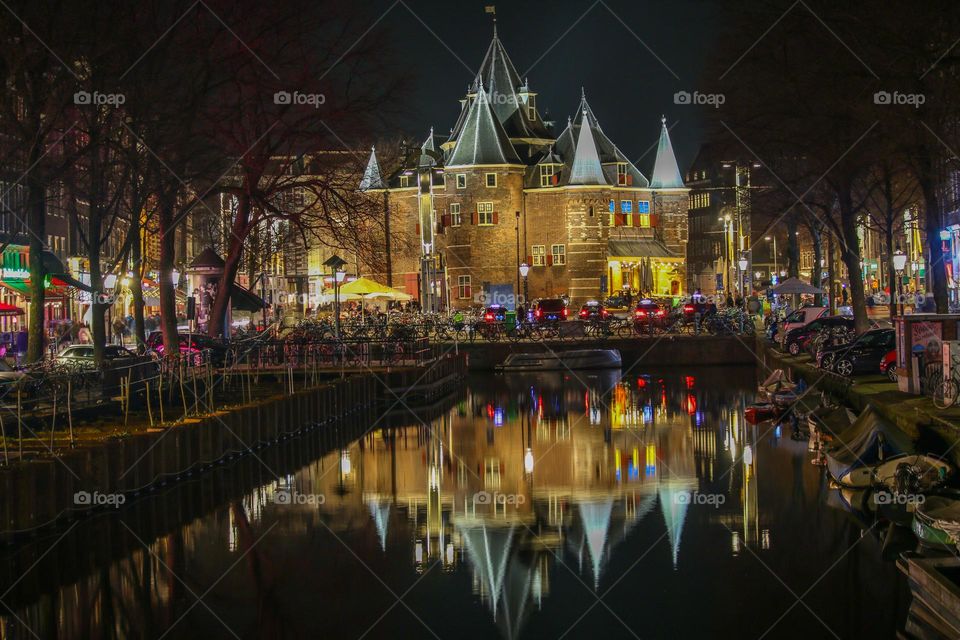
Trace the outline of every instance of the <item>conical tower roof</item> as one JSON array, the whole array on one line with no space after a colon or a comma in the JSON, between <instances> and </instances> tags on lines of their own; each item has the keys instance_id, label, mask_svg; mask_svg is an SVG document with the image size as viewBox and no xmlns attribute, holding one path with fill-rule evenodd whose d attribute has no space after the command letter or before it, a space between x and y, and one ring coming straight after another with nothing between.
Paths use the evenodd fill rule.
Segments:
<instances>
[{"instance_id":1,"label":"conical tower roof","mask_svg":"<svg viewBox=\"0 0 960 640\"><path fill-rule=\"evenodd\" d=\"M486 87L488 94L493 104L493 109L502 124L519 108L520 102L517 90L522 84L520 77L494 29L494 35L482 62L478 73L477 84Z\"/></svg>"},{"instance_id":2,"label":"conical tower roof","mask_svg":"<svg viewBox=\"0 0 960 640\"><path fill-rule=\"evenodd\" d=\"M576 147L574 151L572 168L568 185L607 185L591 126L580 126ZM583 117L587 119L588 115L584 113Z\"/></svg>"},{"instance_id":3,"label":"conical tower roof","mask_svg":"<svg viewBox=\"0 0 960 640\"><path fill-rule=\"evenodd\" d=\"M654 189L661 189L684 188L684 184L672 145L666 123L666 117L661 117L661 130L655 162L650 187Z\"/></svg>"},{"instance_id":4,"label":"conical tower roof","mask_svg":"<svg viewBox=\"0 0 960 640\"><path fill-rule=\"evenodd\" d=\"M365 170L359 186L360 191L366 191L374 189L384 189L386 186L382 178L374 147L372 147L370 156Z\"/></svg>"},{"instance_id":5,"label":"conical tower roof","mask_svg":"<svg viewBox=\"0 0 960 640\"><path fill-rule=\"evenodd\" d=\"M461 166L522 164L503 127L493 112L486 92L482 85L478 89L477 97L470 106L463 128L446 166Z\"/></svg>"}]
</instances>

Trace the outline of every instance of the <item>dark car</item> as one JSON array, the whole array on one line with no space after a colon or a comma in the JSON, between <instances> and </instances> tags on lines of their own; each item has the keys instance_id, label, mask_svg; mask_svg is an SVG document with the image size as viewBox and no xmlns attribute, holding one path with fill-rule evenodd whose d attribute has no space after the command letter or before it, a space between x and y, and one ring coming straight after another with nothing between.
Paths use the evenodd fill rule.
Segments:
<instances>
[{"instance_id":1,"label":"dark car","mask_svg":"<svg viewBox=\"0 0 960 640\"><path fill-rule=\"evenodd\" d=\"M659 304L649 299L642 299L637 304L634 310L634 324L638 331L645 329L659 328L664 326L666 322L667 314L666 310Z\"/></svg>"},{"instance_id":2,"label":"dark car","mask_svg":"<svg viewBox=\"0 0 960 640\"><path fill-rule=\"evenodd\" d=\"M874 329L862 334L851 342L847 344L825 347L818 352L817 356L818 366L827 369L831 369L842 376L849 376L859 373L876 373L884 356L891 350L895 348L895 331L891 329Z\"/></svg>"},{"instance_id":3,"label":"dark car","mask_svg":"<svg viewBox=\"0 0 960 640\"><path fill-rule=\"evenodd\" d=\"M193 334L179 333L179 350L181 354L206 352L210 354L211 362L218 366L224 364L226 359L227 347L222 342L201 334ZM146 343L149 348L161 356L164 352L162 331L154 331L148 337Z\"/></svg>"},{"instance_id":4,"label":"dark car","mask_svg":"<svg viewBox=\"0 0 960 640\"><path fill-rule=\"evenodd\" d=\"M799 355L813 338L824 331L849 330L854 328L854 321L852 317L844 316L825 316L812 321L806 325L789 330L784 341L785 350L792 355Z\"/></svg>"},{"instance_id":5,"label":"dark car","mask_svg":"<svg viewBox=\"0 0 960 640\"><path fill-rule=\"evenodd\" d=\"M554 324L566 320L568 312L564 299L554 298L549 299L542 299L535 303L533 307L533 319L536 324Z\"/></svg>"},{"instance_id":6,"label":"dark car","mask_svg":"<svg viewBox=\"0 0 960 640\"><path fill-rule=\"evenodd\" d=\"M594 322L608 319L609 314L606 308L602 303L595 301L589 301L583 305L582 305L578 315L581 320Z\"/></svg>"},{"instance_id":7,"label":"dark car","mask_svg":"<svg viewBox=\"0 0 960 640\"><path fill-rule=\"evenodd\" d=\"M486 307L483 317L485 323L490 323L499 322L501 323L505 321L506 317L507 309L500 305L493 305Z\"/></svg>"},{"instance_id":8,"label":"dark car","mask_svg":"<svg viewBox=\"0 0 960 640\"><path fill-rule=\"evenodd\" d=\"M93 345L70 345L56 356L56 361L60 364L67 365L82 369L95 369ZM105 345L104 350L104 362L109 365L119 365L126 361L133 362L138 360L139 356L124 347L116 345Z\"/></svg>"}]
</instances>

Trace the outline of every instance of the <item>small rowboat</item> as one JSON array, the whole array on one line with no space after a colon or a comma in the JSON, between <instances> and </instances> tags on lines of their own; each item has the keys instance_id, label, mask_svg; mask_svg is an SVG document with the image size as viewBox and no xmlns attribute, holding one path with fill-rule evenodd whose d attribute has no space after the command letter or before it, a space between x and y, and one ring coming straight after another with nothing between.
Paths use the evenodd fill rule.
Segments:
<instances>
[{"instance_id":1,"label":"small rowboat","mask_svg":"<svg viewBox=\"0 0 960 640\"><path fill-rule=\"evenodd\" d=\"M754 403L746 408L744 413L746 421L752 424L756 424L762 421L774 418L779 414L779 410L773 403Z\"/></svg>"},{"instance_id":2,"label":"small rowboat","mask_svg":"<svg viewBox=\"0 0 960 640\"><path fill-rule=\"evenodd\" d=\"M497 366L497 370L506 372L515 371L557 371L587 369L603 369L620 368L622 364L621 353L616 349L587 349L556 352L532 353L511 353L501 364Z\"/></svg>"}]
</instances>

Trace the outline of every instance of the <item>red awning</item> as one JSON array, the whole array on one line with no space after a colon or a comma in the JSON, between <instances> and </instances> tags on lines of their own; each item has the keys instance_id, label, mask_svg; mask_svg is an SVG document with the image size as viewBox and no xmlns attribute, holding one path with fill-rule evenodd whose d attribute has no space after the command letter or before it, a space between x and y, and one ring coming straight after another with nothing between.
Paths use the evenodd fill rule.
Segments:
<instances>
[{"instance_id":1,"label":"red awning","mask_svg":"<svg viewBox=\"0 0 960 640\"><path fill-rule=\"evenodd\" d=\"M16 306L0 302L0 316L6 317L13 316L17 316L24 315L25 311Z\"/></svg>"}]
</instances>

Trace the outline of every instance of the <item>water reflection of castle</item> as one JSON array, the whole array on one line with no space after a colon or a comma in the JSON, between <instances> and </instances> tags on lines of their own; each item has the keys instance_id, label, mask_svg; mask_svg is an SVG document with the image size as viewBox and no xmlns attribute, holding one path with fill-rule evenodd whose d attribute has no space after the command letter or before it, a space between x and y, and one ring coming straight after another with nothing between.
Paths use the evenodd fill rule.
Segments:
<instances>
[{"instance_id":1,"label":"water reflection of castle","mask_svg":"<svg viewBox=\"0 0 960 640\"><path fill-rule=\"evenodd\" d=\"M526 619L550 594L551 572L572 570L583 583L599 591L614 550L639 523L659 510L674 567L678 565L684 526L697 492L722 492L728 499L716 517L730 530L737 545L758 542L759 530L754 434L742 419L741 407L713 402L692 376L667 379L644 375L627 378L528 377L491 382L489 388L473 388L459 405L427 428L417 426L372 434L298 474L296 491L326 495L325 502L310 512L332 526L354 527L363 518L376 532L381 550L388 553L407 552L419 573L439 562L444 571L470 570L475 595L485 604L505 638L517 637Z\"/></svg>"}]
</instances>

